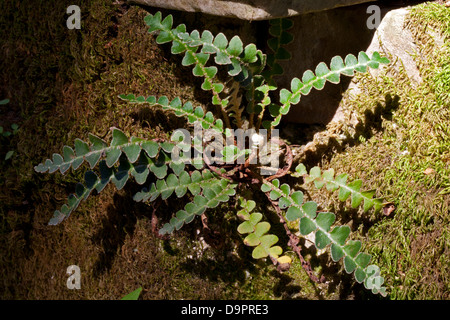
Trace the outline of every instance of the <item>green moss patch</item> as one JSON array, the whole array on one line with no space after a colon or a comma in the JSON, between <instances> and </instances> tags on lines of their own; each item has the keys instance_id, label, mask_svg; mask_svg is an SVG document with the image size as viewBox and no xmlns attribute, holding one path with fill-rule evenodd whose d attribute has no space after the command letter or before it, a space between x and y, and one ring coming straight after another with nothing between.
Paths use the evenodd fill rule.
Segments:
<instances>
[{"instance_id":1,"label":"green moss patch","mask_svg":"<svg viewBox=\"0 0 450 320\"><path fill-rule=\"evenodd\" d=\"M318 164L325 169L332 167L339 173L348 172L353 179L362 179L367 189L377 189L376 197L385 197L387 211L369 214L347 209L338 201L336 196L311 190L314 198L321 197L324 209L333 211L340 215L342 223L349 223L359 234L368 251L381 267L391 299L449 299L449 252L450 162L450 94L449 68L450 62L450 16L446 7L436 3L427 3L412 8L407 26L413 34L419 49L415 56L423 81L420 85L411 82L400 64L397 72L391 65L378 80L368 75L361 75L359 79L365 90L355 98L346 98L346 107L357 112L358 125L343 134L356 137L334 145L330 144L325 154L319 153L323 158L317 162L317 152L310 165ZM387 210L392 205L396 207L394 211Z\"/></svg>"}]
</instances>

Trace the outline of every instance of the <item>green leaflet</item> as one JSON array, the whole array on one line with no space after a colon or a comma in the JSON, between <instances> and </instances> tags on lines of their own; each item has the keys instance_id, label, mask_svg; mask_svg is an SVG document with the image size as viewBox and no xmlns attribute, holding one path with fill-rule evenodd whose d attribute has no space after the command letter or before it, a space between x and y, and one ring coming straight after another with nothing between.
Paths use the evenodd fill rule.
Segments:
<instances>
[{"instance_id":1,"label":"green leaflet","mask_svg":"<svg viewBox=\"0 0 450 320\"><path fill-rule=\"evenodd\" d=\"M324 185L330 191L338 191L338 197L340 201L346 201L350 196L352 208L356 208L363 203L363 209L365 213L373 207L376 213L383 207L383 198L373 198L376 190L361 191L362 185L362 180L357 180L347 183L348 175L346 174L342 174L335 176L334 170L332 168L322 172L319 167L315 167L311 168L309 175L304 165L300 163L296 168L297 175L305 176L305 183L314 182L316 188L321 189Z\"/></svg>"},{"instance_id":2,"label":"green leaflet","mask_svg":"<svg viewBox=\"0 0 450 320\"><path fill-rule=\"evenodd\" d=\"M193 200L185 205L184 210L179 210L174 217L158 231L162 235L172 233L175 229L178 230L185 224L191 222L195 217L204 213L207 208L214 208L221 202L227 202L229 198L234 195L237 184L229 183L229 180L222 179L218 183L214 184L209 188L204 188L204 194L206 193L209 195L196 195Z\"/></svg>"},{"instance_id":3,"label":"green leaflet","mask_svg":"<svg viewBox=\"0 0 450 320\"><path fill-rule=\"evenodd\" d=\"M279 263L290 263L291 259L287 256L280 256L282 253L282 248L274 245L278 242L278 237L271 234L267 234L271 227L269 222L263 221L261 223L262 214L258 212L250 213L255 207L256 203L252 200L246 200L243 198L239 198L240 206L243 208L237 213L238 217L244 220L238 227L237 231L241 234L248 234L243 241L245 245L255 247L252 252L252 257L255 259L260 259L269 256L278 260Z\"/></svg>"},{"instance_id":4,"label":"green leaflet","mask_svg":"<svg viewBox=\"0 0 450 320\"><path fill-rule=\"evenodd\" d=\"M331 258L336 262L343 259L344 267L347 273L354 273L356 280L360 283L364 281L366 288L370 289L374 292L386 295L386 289L382 286L384 279L374 272L372 278L370 278L368 267L371 257L367 253L360 252L361 246L361 241L347 240L350 235L350 228L347 226L337 226L333 227L336 217L334 213L326 212L320 212L316 214L317 204L312 201L302 203L303 199L303 194L297 191L292 192L284 183L282 186L277 178L270 182L265 180L261 186L261 190L269 194L272 201L282 201L284 207L287 207L286 214L286 220L292 221L299 219L299 230L302 235L307 235L314 232L315 238L315 246L319 249L323 249L330 245ZM319 168L314 168L309 173L313 180L322 176ZM298 166L298 173L305 173L306 169L302 166ZM353 188L360 187L358 182L350 187ZM324 175L329 177L330 173Z\"/></svg>"}]
</instances>

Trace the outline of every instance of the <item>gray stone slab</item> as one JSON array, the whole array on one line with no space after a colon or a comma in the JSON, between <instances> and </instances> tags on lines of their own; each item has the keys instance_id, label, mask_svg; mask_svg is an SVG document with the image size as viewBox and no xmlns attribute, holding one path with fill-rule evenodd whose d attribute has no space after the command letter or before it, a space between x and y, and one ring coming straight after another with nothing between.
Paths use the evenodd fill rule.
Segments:
<instances>
[{"instance_id":1,"label":"gray stone slab","mask_svg":"<svg viewBox=\"0 0 450 320\"><path fill-rule=\"evenodd\" d=\"M191 12L200 12L213 15L237 18L250 21L263 20L276 18L293 16L353 5L373 1L375 0L131 0L128 2L149 6Z\"/></svg>"}]
</instances>

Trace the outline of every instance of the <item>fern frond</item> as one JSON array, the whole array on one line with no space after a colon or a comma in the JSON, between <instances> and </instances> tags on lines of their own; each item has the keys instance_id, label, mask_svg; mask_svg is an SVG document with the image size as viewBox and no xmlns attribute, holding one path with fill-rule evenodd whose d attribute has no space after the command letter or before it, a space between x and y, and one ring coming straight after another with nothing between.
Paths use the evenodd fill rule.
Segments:
<instances>
[{"instance_id":1,"label":"fern frond","mask_svg":"<svg viewBox=\"0 0 450 320\"><path fill-rule=\"evenodd\" d=\"M259 75L255 75L251 85L246 88L246 97L248 102L247 111L250 115L249 119L250 127L253 127L253 125L255 114L258 118L258 121L255 126L259 130L264 112L264 107L270 104L270 100L267 90L264 89L270 85L271 89L269 90L276 90L276 85L273 76L280 75L284 72L278 61L283 60L288 60L291 58L291 54L282 46L289 44L293 39L293 35L287 31L293 26L292 20L285 18L281 19L274 19L270 20L269 34L274 38L269 39L267 43L272 52L266 56L266 69Z\"/></svg>"},{"instance_id":2,"label":"fern frond","mask_svg":"<svg viewBox=\"0 0 450 320\"><path fill-rule=\"evenodd\" d=\"M350 229L347 225L331 227L336 218L335 214L330 212L321 212L317 213L317 205L314 201L304 202L303 192L299 191L291 192L291 187L287 184L280 185L279 179L274 179L271 183L265 179L260 189L264 192L270 192L270 198L274 201L278 200L280 208L286 210L286 219L289 221L295 221L299 219L299 230L302 235L306 236L313 232L315 235L315 246L319 249L323 249L330 245L331 257L336 263L343 258L344 264L344 268L347 273L354 273L356 281L360 283L364 282L365 287L372 290L373 293L380 293L386 296L386 288L382 286L384 278L380 276L379 269L376 265L369 265L371 255L359 251L362 245L360 241L346 240L350 234Z\"/></svg>"},{"instance_id":3,"label":"fern frond","mask_svg":"<svg viewBox=\"0 0 450 320\"><path fill-rule=\"evenodd\" d=\"M100 178L92 171L88 171L85 175L85 185L78 183L75 194L71 194L67 203L60 210L56 210L49 224L58 224L70 215L73 210L77 208L82 199L86 199L95 188L99 193L111 180L118 190L122 189L130 177L133 177L138 184L144 184L150 172L160 179L166 177L169 167L174 172L170 175L180 175L184 170L186 163L172 160L169 154L173 151L175 144L168 142L157 142L133 137L129 138L119 129L113 127L112 140L109 146L101 139L93 135L89 136L91 145L79 139L75 140L75 151L70 147L64 146L63 155L53 154L53 160L48 159L34 168L38 172L55 172L59 170L63 175L71 166L75 171L86 160L92 168L98 165L100 173Z\"/></svg>"},{"instance_id":4,"label":"fern frond","mask_svg":"<svg viewBox=\"0 0 450 320\"><path fill-rule=\"evenodd\" d=\"M299 164L295 169L297 174L305 177L305 183L314 182L316 188L320 189L325 185L328 190L333 192L339 190L339 194L338 197L340 201L345 202L350 196L352 208L358 208L363 202L363 209L365 213L373 207L376 213L383 207L383 198L372 198L375 194L375 190L361 191L362 184L362 180L358 179L348 183L347 184L348 174L344 173L335 177L334 169L332 168L322 172L319 167L312 167L308 176L306 168L303 164Z\"/></svg>"},{"instance_id":5,"label":"fern frond","mask_svg":"<svg viewBox=\"0 0 450 320\"><path fill-rule=\"evenodd\" d=\"M272 102L270 96L270 91L276 90L276 87L267 85L268 84L263 84L255 88L255 91L263 95L257 100L257 104L254 108L252 116L254 114L258 116L257 122L255 125L256 129L259 130L261 126L263 117L264 116L264 112L267 107L270 108L272 107Z\"/></svg>"},{"instance_id":6,"label":"fern frond","mask_svg":"<svg viewBox=\"0 0 450 320\"><path fill-rule=\"evenodd\" d=\"M192 71L195 76L205 78L201 89L213 92L212 104L225 108L229 103L228 99L221 99L220 94L224 88L223 84L216 80L216 76L218 69L214 66L206 66L212 54L215 55L214 60L217 65L225 65L228 69L228 74L231 76L243 86L248 86L252 81L253 74L261 71L265 64L265 55L253 44L249 44L244 47L242 42L238 36L233 37L229 42L223 32L214 37L212 33L206 30L201 35L196 29L190 33L186 32L186 26L182 23L173 29L173 19L171 15L162 20L161 12L158 12L154 15L148 15L145 19L146 24L150 27L149 32L159 31L159 33L156 39L157 44L172 42L171 53L176 54L185 53L181 64L184 66L194 66ZM225 118L226 125L229 126ZM200 53L198 51L201 46Z\"/></svg>"},{"instance_id":7,"label":"fern frond","mask_svg":"<svg viewBox=\"0 0 450 320\"><path fill-rule=\"evenodd\" d=\"M79 206L81 200L86 199L94 189L99 188L103 188L100 186L108 184L102 181L95 173L91 171L87 171L85 174L85 182L86 186L81 183L77 183L75 194L71 194L69 195L67 203L62 206L60 210L55 210L53 216L48 223L50 225L56 225L60 223L65 219L69 217L72 212ZM108 178L109 183L110 178Z\"/></svg>"},{"instance_id":8,"label":"fern frond","mask_svg":"<svg viewBox=\"0 0 450 320\"><path fill-rule=\"evenodd\" d=\"M252 257L255 259L260 259L269 256L281 263L290 263L291 259L287 256L280 256L283 251L281 247L275 245L278 241L277 235L267 234L271 227L270 223L263 221L261 222L263 215L258 212L252 212L256 204L252 199L241 203L242 209L236 213L239 217L244 220L238 227L237 231L241 234L248 234L243 241L245 245L255 247L252 252Z\"/></svg>"},{"instance_id":9,"label":"fern frond","mask_svg":"<svg viewBox=\"0 0 450 320\"><path fill-rule=\"evenodd\" d=\"M221 179L216 183L212 184L210 188L205 188L202 195L196 195L193 200L185 205L184 210L179 210L174 217L160 229L159 233L162 235L172 233L175 229L178 230L185 224L190 223L195 217L204 213L207 208L214 208L221 202L227 202L231 196L235 196L237 184L233 183L225 179Z\"/></svg>"},{"instance_id":10,"label":"fern frond","mask_svg":"<svg viewBox=\"0 0 450 320\"><path fill-rule=\"evenodd\" d=\"M141 139L134 137L129 138L120 130L116 128L112 128L112 140L109 147L105 141L94 135L89 134L89 138L91 145L77 138L74 144L75 150L68 146L63 146L63 154L53 154L52 160L48 159L44 162L34 167L35 171L42 173L48 171L52 173L58 170L63 174L71 167L76 171L84 161L88 162L91 168L94 168L102 157L105 157L107 166L111 167L116 164L123 152L127 157L128 161L132 163L136 162L140 154L141 150L144 150L150 158L156 158L161 152L159 151L170 153L175 144L168 142L159 143L154 141Z\"/></svg>"},{"instance_id":11,"label":"fern frond","mask_svg":"<svg viewBox=\"0 0 450 320\"><path fill-rule=\"evenodd\" d=\"M151 184L150 189L144 188L132 198L136 201L141 201L145 202L148 201L152 202L160 196L164 200L170 197L174 192L179 199L184 196L188 190L195 196L199 194L202 190L211 188L213 184L218 182L220 178L214 173L206 169L201 172L196 170L191 173L191 175L185 171L181 172L178 177L172 173L165 179L161 179Z\"/></svg>"},{"instance_id":12,"label":"fern frond","mask_svg":"<svg viewBox=\"0 0 450 320\"><path fill-rule=\"evenodd\" d=\"M279 19L274 19L270 20L269 34L273 37L267 41L268 46L272 51L272 53L267 55L267 66L270 68L262 73L269 84L275 85L273 78L273 76L280 75L284 73L282 66L277 61L286 60L290 60L291 56L290 52L283 47L293 41L293 36L288 30L292 28L293 24L293 20L286 18L281 18Z\"/></svg>"},{"instance_id":13,"label":"fern frond","mask_svg":"<svg viewBox=\"0 0 450 320\"><path fill-rule=\"evenodd\" d=\"M62 206L60 210L55 210L54 214L49 223L49 225L56 225L67 219L70 215L78 206L82 200L86 200L94 189L98 192L100 192L105 188L108 183L112 181L118 190L122 189L126 183L130 175L134 176L137 182L141 184L144 183L149 173L148 166L142 166L142 161L138 161L134 164L130 164L125 157L122 156L120 161L121 163L117 169L108 167L105 160L101 160L99 164L100 178L94 171L88 171L85 173L84 184L80 183L76 184L75 193L69 195L67 203Z\"/></svg>"},{"instance_id":14,"label":"fern frond","mask_svg":"<svg viewBox=\"0 0 450 320\"><path fill-rule=\"evenodd\" d=\"M269 129L279 124L282 116L288 113L291 105L299 104L301 95L308 95L313 87L318 90L323 89L327 81L336 84L340 82L340 75L353 76L355 72L366 72L368 67L375 69L379 68L379 64L388 64L390 61L385 57L381 57L378 52L374 52L371 58L364 52L361 51L358 55L358 58L351 54L347 55L344 60L339 56L333 57L330 64L330 68L323 62L318 64L314 72L310 70L305 71L301 80L298 78L293 78L291 82L291 90L285 89L280 89L280 104L271 109L271 115L275 119L272 121L266 121L262 124L265 128Z\"/></svg>"},{"instance_id":15,"label":"fern frond","mask_svg":"<svg viewBox=\"0 0 450 320\"><path fill-rule=\"evenodd\" d=\"M146 98L142 96L137 97L133 94L122 94L118 97L131 103L147 103L150 105L157 105L161 106L163 110L169 110L174 111L175 115L179 117L186 117L189 123L193 123L197 122L201 123L203 129L213 129L220 133L224 134L223 121L220 119L215 119L214 115L209 111L205 113L202 107L199 106L194 108L190 102L182 103L180 99L176 98L169 102L168 97L163 96L158 99L154 96L150 96Z\"/></svg>"},{"instance_id":16,"label":"fern frond","mask_svg":"<svg viewBox=\"0 0 450 320\"><path fill-rule=\"evenodd\" d=\"M239 83L235 81L232 81L232 83L230 87L227 99L229 100L229 104L225 107L225 109L229 116L233 118L235 123L238 128L242 128L243 115L242 115L245 108L241 103L242 101L242 96L240 92L239 91Z\"/></svg>"}]
</instances>

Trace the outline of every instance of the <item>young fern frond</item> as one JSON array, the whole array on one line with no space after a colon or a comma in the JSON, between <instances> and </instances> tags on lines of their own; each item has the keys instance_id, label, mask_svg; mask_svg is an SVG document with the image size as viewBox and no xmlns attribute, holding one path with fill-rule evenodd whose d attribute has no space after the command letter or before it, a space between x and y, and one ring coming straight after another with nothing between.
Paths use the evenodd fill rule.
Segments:
<instances>
[{"instance_id":1,"label":"young fern frond","mask_svg":"<svg viewBox=\"0 0 450 320\"><path fill-rule=\"evenodd\" d=\"M285 216L288 221L294 221L299 220L299 230L302 235L306 236L313 232L315 236L315 246L319 249L323 249L330 245L331 256L333 261L337 262L343 258L345 271L350 274L354 272L356 281L360 283L364 282L365 287L375 293L386 295L386 288L382 286L384 278L380 276L379 269L376 265L369 265L371 255L359 251L362 246L361 241L347 240L351 229L347 226L336 226L331 228L336 218L335 214L330 212L321 212L317 213L317 203L313 201L305 202L302 191L295 191L291 192L291 187L287 184L280 185L279 179L274 179L272 182L265 180L260 188L264 192L270 192L270 197L272 201L277 201L280 208L286 210Z\"/></svg>"},{"instance_id":2,"label":"young fern frond","mask_svg":"<svg viewBox=\"0 0 450 320\"><path fill-rule=\"evenodd\" d=\"M275 260L279 263L290 263L291 261L290 257L286 256L281 256L283 249L279 246L275 246L279 239L276 235L267 234L271 227L270 223L265 221L261 222L263 215L258 212L252 212L256 205L256 203L252 200L245 201L241 197L241 210L237 212L237 216L243 220L244 220L238 227L237 231L241 234L248 234L243 241L247 246L255 247L252 252L252 257L255 259L259 259L269 257L273 260Z\"/></svg>"},{"instance_id":3,"label":"young fern frond","mask_svg":"<svg viewBox=\"0 0 450 320\"><path fill-rule=\"evenodd\" d=\"M306 168L303 164L299 164L296 168L296 173L292 176L303 176L305 179L305 183L313 182L316 188L320 189L326 185L326 189L333 192L339 190L339 194L338 197L340 201L345 202L350 196L351 202L351 208L358 208L363 202L363 208L364 212L368 211L373 207L376 213L381 210L383 206L383 198L372 198L375 194L375 190L361 191L362 184L362 180L358 179L347 184L348 174L344 173L335 177L334 169L331 168L322 172L319 167L312 167L308 175Z\"/></svg>"}]
</instances>

